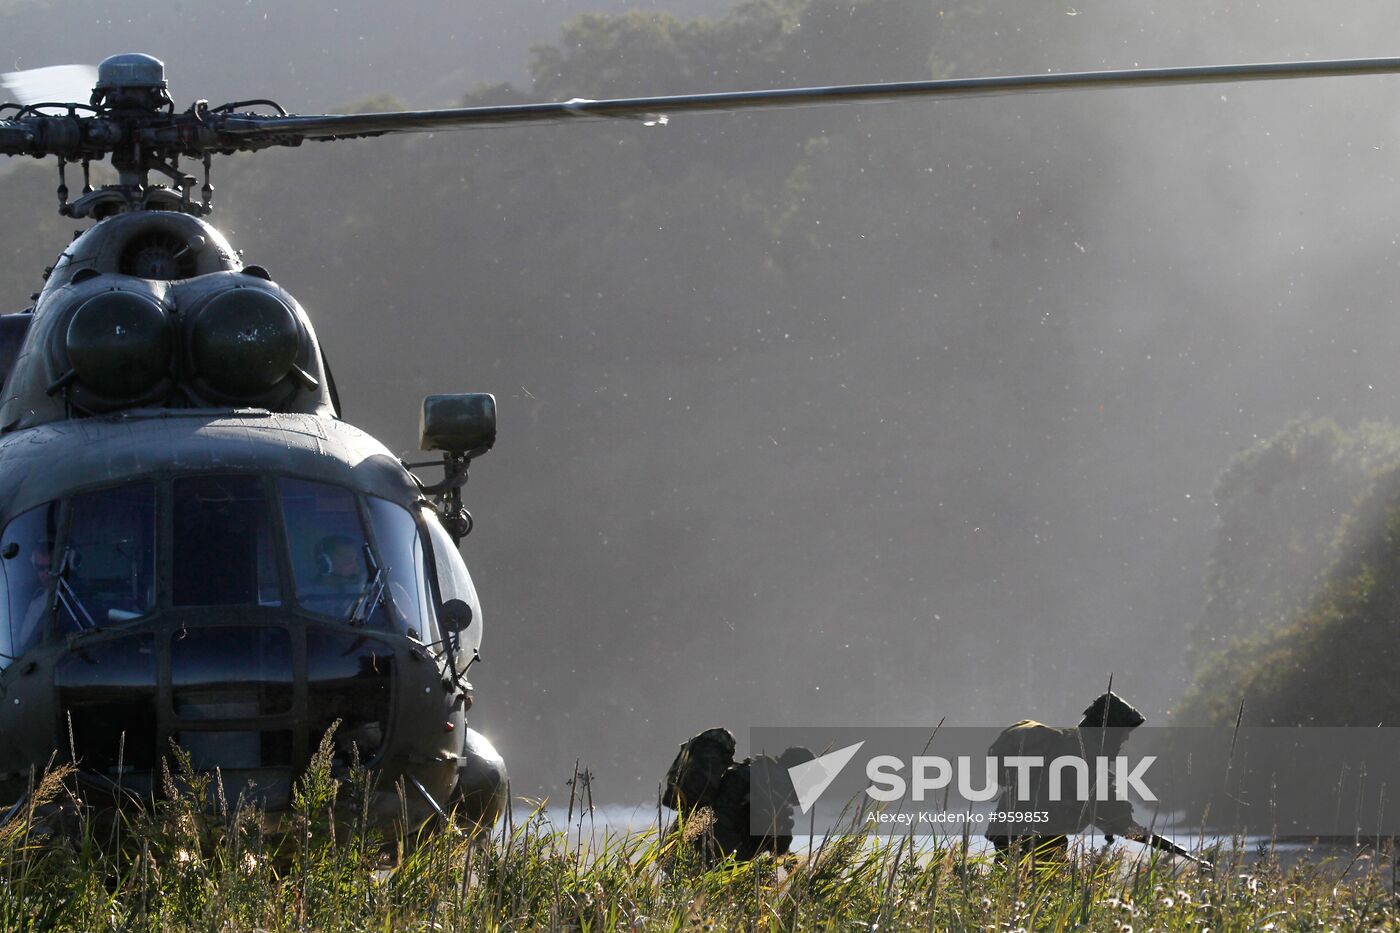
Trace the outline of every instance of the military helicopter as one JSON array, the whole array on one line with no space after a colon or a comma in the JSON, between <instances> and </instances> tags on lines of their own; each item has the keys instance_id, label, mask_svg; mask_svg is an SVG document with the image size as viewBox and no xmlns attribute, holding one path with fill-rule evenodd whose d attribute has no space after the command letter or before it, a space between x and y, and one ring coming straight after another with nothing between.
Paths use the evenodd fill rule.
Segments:
<instances>
[{"instance_id":1,"label":"military helicopter","mask_svg":"<svg viewBox=\"0 0 1400 933\"><path fill-rule=\"evenodd\" d=\"M451 807L476 826L494 823L506 800L505 762L465 720L473 698L467 674L479 656L482 608L457 544L472 528L460 496L471 462L495 444L495 402L486 394L433 395L424 400L420 435L439 460L407 464L341 418L335 383L306 311L260 266L247 263L203 217L212 212L212 156L324 140L493 125L617 118L659 127L677 113L1083 89L1397 73L1400 58L1031 75L365 114L297 116L268 99L175 109L159 59L122 53L100 63L89 103L42 101L0 105L0 154L57 158L61 215L95 221L63 250L29 309L0 317L0 804L20 808L33 771L57 757L74 764L84 788L116 800L155 793L165 752L177 744L199 770L221 774L230 798L249 786L269 813L287 808L293 783L332 723L337 765L360 759L383 778L372 807L377 821L441 819ZM89 165L108 158L117 182L93 188ZM65 170L82 169L82 193L70 202ZM203 183L180 168L181 158L203 163ZM436 464L445 472L429 483L413 472Z\"/></svg>"}]
</instances>

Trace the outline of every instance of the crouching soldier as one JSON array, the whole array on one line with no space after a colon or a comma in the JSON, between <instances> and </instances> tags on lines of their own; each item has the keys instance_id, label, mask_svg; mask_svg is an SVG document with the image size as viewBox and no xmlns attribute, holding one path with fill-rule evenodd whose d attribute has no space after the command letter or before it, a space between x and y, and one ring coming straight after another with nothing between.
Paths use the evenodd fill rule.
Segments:
<instances>
[{"instance_id":1,"label":"crouching soldier","mask_svg":"<svg viewBox=\"0 0 1400 933\"><path fill-rule=\"evenodd\" d=\"M751 860L761 853L786 854L790 848L794 824L793 810L797 797L787 769L815 757L805 748L790 748L776 758L760 755L734 762L735 739L726 729L718 728L705 731L682 744L669 769L661 791L661 803L679 815L668 834L672 839L683 838L700 853L703 865L712 865L729 854L740 860Z\"/></svg>"},{"instance_id":2,"label":"crouching soldier","mask_svg":"<svg viewBox=\"0 0 1400 933\"><path fill-rule=\"evenodd\" d=\"M1145 722L1145 716L1111 691L1100 696L1085 710L1078 728L1059 729L1025 719L1002 731L987 753L999 763L998 781L1001 791L995 809L996 819L989 821L986 836L996 849L1000 861L1029 857L1040 860L1062 860L1067 854L1068 836L1095 827L1111 842L1117 836L1139 841L1209 868L1177 845L1146 830L1134 820L1131 801L1119 798L1115 772L1109 767L1105 786L1099 787L1097 759L1117 759L1131 731ZM1083 763L1081 768L1051 769L1052 761L1069 758ZM1027 767L1013 763L1016 757L1040 758L1040 766ZM1079 781L1082 774L1089 793L1081 793Z\"/></svg>"}]
</instances>

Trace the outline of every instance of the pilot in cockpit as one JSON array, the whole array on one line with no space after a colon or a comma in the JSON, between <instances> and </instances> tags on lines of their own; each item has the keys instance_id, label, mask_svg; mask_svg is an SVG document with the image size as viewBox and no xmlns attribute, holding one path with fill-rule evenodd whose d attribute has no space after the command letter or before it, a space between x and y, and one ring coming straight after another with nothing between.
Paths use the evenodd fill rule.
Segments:
<instances>
[{"instance_id":1,"label":"pilot in cockpit","mask_svg":"<svg viewBox=\"0 0 1400 933\"><path fill-rule=\"evenodd\" d=\"M35 638L47 612L50 598L49 589L52 579L52 542L46 540L34 544L28 553L33 576L19 584L27 590L27 607L16 634L16 644L23 650Z\"/></svg>"},{"instance_id":2,"label":"pilot in cockpit","mask_svg":"<svg viewBox=\"0 0 1400 933\"><path fill-rule=\"evenodd\" d=\"M329 587L351 593L357 593L364 580L361 566L360 549L347 537L340 535L331 535L322 539L318 551L318 562L319 574L317 580L318 585Z\"/></svg>"},{"instance_id":3,"label":"pilot in cockpit","mask_svg":"<svg viewBox=\"0 0 1400 933\"><path fill-rule=\"evenodd\" d=\"M361 550L351 538L341 534L331 534L321 539L316 549L317 574L314 586L302 591L302 598L313 610L343 617L352 612L365 584Z\"/></svg>"}]
</instances>

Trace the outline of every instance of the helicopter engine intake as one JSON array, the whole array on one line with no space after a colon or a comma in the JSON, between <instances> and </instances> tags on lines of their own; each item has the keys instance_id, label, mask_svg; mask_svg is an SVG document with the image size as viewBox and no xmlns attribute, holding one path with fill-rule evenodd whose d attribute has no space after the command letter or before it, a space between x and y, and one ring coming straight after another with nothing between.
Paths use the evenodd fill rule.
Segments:
<instances>
[{"instance_id":1,"label":"helicopter engine intake","mask_svg":"<svg viewBox=\"0 0 1400 933\"><path fill-rule=\"evenodd\" d=\"M107 415L142 408L179 409L260 408L275 412L339 416L326 366L311 323L299 304L260 267L244 267L219 232L196 218L166 211L108 217L78 237L55 265L28 318L34 351L19 354L10 368L0 418L0 433L71 418Z\"/></svg>"},{"instance_id":2,"label":"helicopter engine intake","mask_svg":"<svg viewBox=\"0 0 1400 933\"><path fill-rule=\"evenodd\" d=\"M130 291L111 290L89 298L73 312L60 348L74 377L82 388L84 408L96 411L110 411L138 401L154 402L168 393L171 386L170 374L173 339L168 314L152 296Z\"/></svg>"},{"instance_id":3,"label":"helicopter engine intake","mask_svg":"<svg viewBox=\"0 0 1400 933\"><path fill-rule=\"evenodd\" d=\"M187 343L190 370L202 396L233 401L259 400L282 384L293 371L302 350L302 333L292 310L270 291L238 285L216 293L188 317Z\"/></svg>"}]
</instances>

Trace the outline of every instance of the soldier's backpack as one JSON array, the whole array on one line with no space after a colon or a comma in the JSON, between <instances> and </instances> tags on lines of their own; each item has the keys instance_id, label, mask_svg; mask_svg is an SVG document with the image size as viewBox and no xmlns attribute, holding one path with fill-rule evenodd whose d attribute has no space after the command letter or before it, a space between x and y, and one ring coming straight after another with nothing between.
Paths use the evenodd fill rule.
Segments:
<instances>
[{"instance_id":1,"label":"soldier's backpack","mask_svg":"<svg viewBox=\"0 0 1400 933\"><path fill-rule=\"evenodd\" d=\"M1030 802L1032 811L1042 809L1048 801L1047 784L1048 770L1044 766L1030 768L1028 774L1031 796L1029 801L1018 799L1015 793L1016 770L1006 765L1007 759L1015 757L1039 758L1046 764L1063 755L1079 755L1079 738L1077 730L1057 728L1032 720L1022 720L1002 731L988 750L988 755L998 761L998 782L1002 792L996 807L1001 811L1025 809L1025 805ZM1078 810L1077 804L1071 809Z\"/></svg>"},{"instance_id":2,"label":"soldier's backpack","mask_svg":"<svg viewBox=\"0 0 1400 933\"><path fill-rule=\"evenodd\" d=\"M1075 730L1057 728L1032 720L1022 720L1002 731L988 751L990 756L1001 759L1011 756L1032 756L1043 757L1048 761L1056 756L1079 748Z\"/></svg>"},{"instance_id":3,"label":"soldier's backpack","mask_svg":"<svg viewBox=\"0 0 1400 933\"><path fill-rule=\"evenodd\" d=\"M734 765L735 739L727 729L713 728L696 735L682 744L666 775L661 794L661 804L688 816L700 807L712 806L725 772Z\"/></svg>"}]
</instances>

